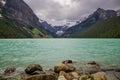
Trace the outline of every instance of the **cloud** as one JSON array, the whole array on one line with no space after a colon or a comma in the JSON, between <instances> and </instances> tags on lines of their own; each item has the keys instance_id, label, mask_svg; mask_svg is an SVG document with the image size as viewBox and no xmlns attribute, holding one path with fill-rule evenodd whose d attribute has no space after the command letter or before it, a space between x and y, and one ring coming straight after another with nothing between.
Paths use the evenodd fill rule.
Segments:
<instances>
[{"instance_id":1,"label":"cloud","mask_svg":"<svg viewBox=\"0 0 120 80\"><path fill-rule=\"evenodd\" d=\"M70 21L75 21L81 19L81 18L90 14L96 10L96 9L100 7L100 8L107 9L113 9L115 10L120 9L120 0L24 0L33 10L37 16L41 19L48 21L48 23L55 25L62 25L69 21L72 22Z\"/></svg>"}]
</instances>

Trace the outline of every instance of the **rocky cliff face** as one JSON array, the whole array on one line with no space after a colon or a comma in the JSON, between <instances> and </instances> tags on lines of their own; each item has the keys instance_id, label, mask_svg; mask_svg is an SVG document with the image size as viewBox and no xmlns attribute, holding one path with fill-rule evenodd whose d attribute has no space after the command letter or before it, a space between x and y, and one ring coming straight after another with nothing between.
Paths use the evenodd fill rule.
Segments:
<instances>
[{"instance_id":1,"label":"rocky cliff face","mask_svg":"<svg viewBox=\"0 0 120 80\"><path fill-rule=\"evenodd\" d=\"M88 16L88 18L83 21L79 24L72 27L67 30L66 31L62 36L65 37L70 37L76 33L77 32L79 32L85 29L86 28L87 28L99 21L107 19L113 17L117 16L117 12L113 10L106 10L99 8L94 12L94 13Z\"/></svg>"},{"instance_id":2,"label":"rocky cliff face","mask_svg":"<svg viewBox=\"0 0 120 80\"><path fill-rule=\"evenodd\" d=\"M1 8L6 4L6 0L0 0L0 8Z\"/></svg>"},{"instance_id":3,"label":"rocky cliff face","mask_svg":"<svg viewBox=\"0 0 120 80\"><path fill-rule=\"evenodd\" d=\"M117 15L116 11L112 10L106 10L99 8L98 8L96 12L94 12L91 16L90 14L89 18L93 18L97 21L98 20L102 20L107 19L112 17L117 16Z\"/></svg>"},{"instance_id":4,"label":"rocky cliff face","mask_svg":"<svg viewBox=\"0 0 120 80\"><path fill-rule=\"evenodd\" d=\"M31 8L22 0L6 0L6 3L4 7L3 8L4 15L11 16L20 21L21 22L28 24L32 26L39 26L40 22L39 24L39 19L37 17L33 12Z\"/></svg>"},{"instance_id":5,"label":"rocky cliff face","mask_svg":"<svg viewBox=\"0 0 120 80\"><path fill-rule=\"evenodd\" d=\"M13 22L12 25L16 25L19 29L16 30L19 32L21 33L19 34L26 33L24 34L28 34L31 36L29 37L34 37L39 38L48 36L47 35L47 33L45 29L44 28L43 26L42 28L40 21L39 23L39 18L35 15L31 8L22 0L0 0L0 16L2 16L5 22L8 21L12 20L10 21ZM28 37L30 36L26 36L24 37ZM9 26L6 27L9 28ZM2 35L4 32L3 30L3 32ZM7 35L9 34L5 34ZM10 36L6 36L8 37Z\"/></svg>"},{"instance_id":6,"label":"rocky cliff face","mask_svg":"<svg viewBox=\"0 0 120 80\"><path fill-rule=\"evenodd\" d=\"M45 21L41 21L41 26L45 28L46 31L54 37L56 38L61 37L61 36L64 32L64 31L68 29L68 26L52 26Z\"/></svg>"}]
</instances>

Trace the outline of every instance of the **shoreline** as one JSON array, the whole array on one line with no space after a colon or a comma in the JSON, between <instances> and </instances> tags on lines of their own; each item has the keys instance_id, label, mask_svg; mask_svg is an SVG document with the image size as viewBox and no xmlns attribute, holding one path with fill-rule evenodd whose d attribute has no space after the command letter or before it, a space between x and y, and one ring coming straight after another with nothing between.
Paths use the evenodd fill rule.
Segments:
<instances>
[{"instance_id":1,"label":"shoreline","mask_svg":"<svg viewBox=\"0 0 120 80\"><path fill-rule=\"evenodd\" d=\"M51 78L51 77L55 79L53 80L61 80L63 79L59 76L65 77L63 78L66 78L62 80L71 80L73 79L65 79L71 77L72 78L74 79L75 77L75 80L82 80L83 79L79 79L84 75L88 76L88 80L91 76L94 78L96 77L91 75L98 74L99 74L99 78L101 74L106 76L106 78L108 78L108 76L112 75L111 77L117 78L115 79L113 80L118 80L116 79L119 78L120 80L120 68L101 68L101 65L98 63L94 61L92 61L88 62L83 65L82 66L82 67L75 64L77 62L75 62L71 60L67 60L63 61L57 64L52 68L45 70L42 68L40 64L32 64L27 67L24 70L20 71L14 67L10 67L6 69L1 72L0 73L0 80L14 80L12 79L21 80L52 80L50 79L46 79L46 77ZM44 74L44 78L42 79L36 79L39 78L43 77L43 76ZM75 76L77 76L77 79L76 78ZM115 75L112 74L115 73ZM101 80L103 79L98 79L100 80ZM97 80L97 79L93 79L96 80ZM110 79L106 79L109 80L110 80ZM116 77L117 75L118 77ZM25 79L22 79L23 78Z\"/></svg>"}]
</instances>

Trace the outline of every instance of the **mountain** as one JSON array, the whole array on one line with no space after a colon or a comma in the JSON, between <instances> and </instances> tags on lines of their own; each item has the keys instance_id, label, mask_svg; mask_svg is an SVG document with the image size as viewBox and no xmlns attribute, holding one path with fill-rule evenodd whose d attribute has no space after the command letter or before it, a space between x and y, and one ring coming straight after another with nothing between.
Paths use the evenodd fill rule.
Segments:
<instances>
[{"instance_id":1,"label":"mountain","mask_svg":"<svg viewBox=\"0 0 120 80\"><path fill-rule=\"evenodd\" d=\"M25 37L28 38L32 38L36 37L34 38L48 37L48 36L45 30L42 26L40 26L41 23L39 22L39 18L35 15L31 8L22 0L1 0L0 2L0 6L1 20L0 20L1 22L0 23L2 23L0 26L1 33L0 31L0 33L3 39L4 37L7 38L21 38ZM13 33L14 31L14 34L19 34L23 36L14 36ZM10 34L12 34L12 36L8 34L7 34L8 31ZM9 28L11 29L10 33L9 31ZM3 32L7 32L5 33ZM6 27L3 27L4 26Z\"/></svg>"},{"instance_id":2,"label":"mountain","mask_svg":"<svg viewBox=\"0 0 120 80\"><path fill-rule=\"evenodd\" d=\"M48 31L46 32L51 35L55 38L57 38L61 36L64 32L64 31L68 29L68 26L53 26L49 24L45 21L44 20L40 20L41 24L42 27L46 29L44 30Z\"/></svg>"},{"instance_id":3,"label":"mountain","mask_svg":"<svg viewBox=\"0 0 120 80\"><path fill-rule=\"evenodd\" d=\"M97 23L105 25L100 21L105 21L111 18L118 16L120 16L120 10L116 11L112 10L106 10L99 8L92 14L82 20L79 20L75 22L67 22L66 25L68 26L52 26L45 21L41 20L37 17L29 6L22 0L0 0L0 38L40 38L53 37L57 38L62 37L84 37L85 34L87 34L93 30L96 30L91 27L96 25L99 24ZM72 24L72 28L71 26ZM111 23L112 25L112 22Z\"/></svg>"},{"instance_id":4,"label":"mountain","mask_svg":"<svg viewBox=\"0 0 120 80\"><path fill-rule=\"evenodd\" d=\"M55 26L53 27L55 31L55 34L58 36L56 37L61 37L61 36L68 28L68 26L64 26L66 25L62 26Z\"/></svg>"},{"instance_id":5,"label":"mountain","mask_svg":"<svg viewBox=\"0 0 120 80\"><path fill-rule=\"evenodd\" d=\"M78 33L82 32L82 31L87 29L88 28L92 25L100 21L110 18L117 16L117 12L113 10L106 10L99 8L94 12L94 13L88 16L88 18L87 18L79 24L72 27L71 27L65 31L65 33L61 36L66 37L74 37L76 33L77 33L80 32Z\"/></svg>"},{"instance_id":6,"label":"mountain","mask_svg":"<svg viewBox=\"0 0 120 80\"><path fill-rule=\"evenodd\" d=\"M120 38L120 16L118 17L110 18L103 21L98 22L87 29L79 33L80 32L76 33L77 34L73 37L86 38Z\"/></svg>"},{"instance_id":7,"label":"mountain","mask_svg":"<svg viewBox=\"0 0 120 80\"><path fill-rule=\"evenodd\" d=\"M39 21L41 22L41 26L46 30L48 34L52 35L52 37L57 38L56 30L52 27L54 26L52 26L45 21L41 20L43 21Z\"/></svg>"}]
</instances>

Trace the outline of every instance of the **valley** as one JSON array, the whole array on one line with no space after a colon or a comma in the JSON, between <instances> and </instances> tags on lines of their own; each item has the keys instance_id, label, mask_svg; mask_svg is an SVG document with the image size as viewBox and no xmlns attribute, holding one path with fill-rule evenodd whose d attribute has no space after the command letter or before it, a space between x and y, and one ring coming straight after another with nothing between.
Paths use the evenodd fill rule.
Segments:
<instances>
[{"instance_id":1,"label":"valley","mask_svg":"<svg viewBox=\"0 0 120 80\"><path fill-rule=\"evenodd\" d=\"M120 14L120 10L107 10L100 8L99 8L91 14L89 14L86 18L78 20L72 25L70 26L71 23L67 23L66 21L66 25L60 25L62 26L56 25L53 26L46 21L39 18L38 18L31 8L22 0L2 0L0 3L0 38L117 38L115 37L119 38L120 32L119 33L120 27L119 29L120 25L119 22L120 22L119 18Z\"/></svg>"}]
</instances>

